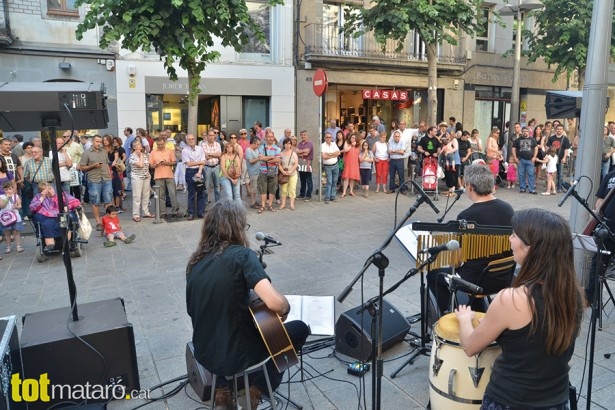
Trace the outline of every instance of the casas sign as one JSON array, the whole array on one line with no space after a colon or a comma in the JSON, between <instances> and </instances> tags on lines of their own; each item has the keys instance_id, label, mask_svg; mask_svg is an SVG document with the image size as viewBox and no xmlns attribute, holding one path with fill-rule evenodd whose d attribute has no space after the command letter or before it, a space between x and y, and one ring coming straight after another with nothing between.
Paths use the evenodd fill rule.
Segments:
<instances>
[{"instance_id":1,"label":"casas sign","mask_svg":"<svg viewBox=\"0 0 615 410\"><path fill-rule=\"evenodd\" d=\"M363 99L384 100L408 100L408 91L396 90L386 90L378 89L374 90L368 89L364 89L362 92Z\"/></svg>"}]
</instances>

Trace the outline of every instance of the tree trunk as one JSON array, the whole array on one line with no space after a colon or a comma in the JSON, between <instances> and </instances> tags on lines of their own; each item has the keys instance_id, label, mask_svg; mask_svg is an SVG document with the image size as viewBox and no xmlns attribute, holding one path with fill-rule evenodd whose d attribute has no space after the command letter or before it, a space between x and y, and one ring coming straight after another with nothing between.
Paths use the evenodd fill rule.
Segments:
<instances>
[{"instance_id":1,"label":"tree trunk","mask_svg":"<svg viewBox=\"0 0 615 410\"><path fill-rule=\"evenodd\" d=\"M195 90L192 86L195 75L191 70L188 70L189 97L188 110L188 133L193 135L198 138L197 129L198 103L198 99L199 93L198 86Z\"/></svg>"},{"instance_id":2,"label":"tree trunk","mask_svg":"<svg viewBox=\"0 0 615 410\"><path fill-rule=\"evenodd\" d=\"M428 126L437 125L437 59L434 44L426 44L428 67L428 105L427 124Z\"/></svg>"}]
</instances>

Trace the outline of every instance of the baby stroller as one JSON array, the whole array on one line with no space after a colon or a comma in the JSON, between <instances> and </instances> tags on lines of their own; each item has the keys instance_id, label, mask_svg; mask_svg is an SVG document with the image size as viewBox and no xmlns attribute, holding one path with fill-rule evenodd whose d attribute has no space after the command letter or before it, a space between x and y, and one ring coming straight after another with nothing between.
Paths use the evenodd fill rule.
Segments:
<instances>
[{"instance_id":1,"label":"baby stroller","mask_svg":"<svg viewBox=\"0 0 615 410\"><path fill-rule=\"evenodd\" d=\"M434 194L434 200L437 201L439 200L438 189L438 163L437 158L431 156L423 158L422 169L422 187L425 192Z\"/></svg>"},{"instance_id":2,"label":"baby stroller","mask_svg":"<svg viewBox=\"0 0 615 410\"><path fill-rule=\"evenodd\" d=\"M79 237L79 216L83 209L79 207L69 212L68 217L65 222L59 220L58 222L62 228L62 223L67 223L67 229L70 234L69 247L71 257L78 257L82 256L83 250L83 245L89 242ZM35 221L33 217L29 219L36 237L36 243L35 256L37 261L41 263L47 260L49 255L61 254L63 248L62 237L55 237L55 247L51 250L46 250L45 242L45 238L42 234L40 223Z\"/></svg>"}]
</instances>

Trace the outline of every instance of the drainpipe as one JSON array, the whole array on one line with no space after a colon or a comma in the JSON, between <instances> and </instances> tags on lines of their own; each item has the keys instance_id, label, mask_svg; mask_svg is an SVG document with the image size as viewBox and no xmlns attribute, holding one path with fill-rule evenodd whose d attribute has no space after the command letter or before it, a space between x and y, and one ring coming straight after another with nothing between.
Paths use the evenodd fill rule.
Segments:
<instances>
[{"instance_id":1,"label":"drainpipe","mask_svg":"<svg viewBox=\"0 0 615 410\"><path fill-rule=\"evenodd\" d=\"M4 19L5 31L6 31L5 35L0 35L0 45L5 45L7 46L13 44L14 39L13 38L10 27L9 6L9 0L3 0Z\"/></svg>"}]
</instances>

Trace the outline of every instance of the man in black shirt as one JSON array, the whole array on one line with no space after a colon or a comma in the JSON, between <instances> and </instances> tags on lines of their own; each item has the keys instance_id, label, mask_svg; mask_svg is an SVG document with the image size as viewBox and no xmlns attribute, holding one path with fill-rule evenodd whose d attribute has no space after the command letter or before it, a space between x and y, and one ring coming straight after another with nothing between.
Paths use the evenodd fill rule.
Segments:
<instances>
[{"instance_id":1,"label":"man in black shirt","mask_svg":"<svg viewBox=\"0 0 615 410\"><path fill-rule=\"evenodd\" d=\"M558 122L555 128L555 134L549 137L547 144L547 148L552 146L556 148L558 157L557 170L557 193L563 192L562 164L565 164L567 160L567 154L571 147L570 141L564 132L564 127Z\"/></svg>"},{"instance_id":2,"label":"man in black shirt","mask_svg":"<svg viewBox=\"0 0 615 410\"><path fill-rule=\"evenodd\" d=\"M510 204L494 197L493 193L494 177L489 168L484 165L475 164L466 167L464 180L465 192L472 201L472 205L459 213L457 220L471 221L481 225L511 226L511 221L514 211ZM451 268L446 268L441 270L429 272L427 278L430 290L437 299L439 308L442 313L450 309L450 292L444 275L451 273ZM511 251L506 252L492 257L468 260L456 270L460 277L475 284L480 274L490 261L512 255ZM484 277L481 286L485 294L492 294L510 285L495 278Z\"/></svg>"},{"instance_id":3,"label":"man in black shirt","mask_svg":"<svg viewBox=\"0 0 615 410\"><path fill-rule=\"evenodd\" d=\"M436 136L437 128L432 126L427 129L427 134L419 141L419 145L416 150L425 157L431 156L436 157L439 155L442 145Z\"/></svg>"},{"instance_id":4,"label":"man in black shirt","mask_svg":"<svg viewBox=\"0 0 615 410\"><path fill-rule=\"evenodd\" d=\"M535 168L534 164L538 154L538 148L536 140L530 136L530 131L528 127L524 127L522 131L522 136L514 141L512 149L513 160L519 164L518 171L520 190L521 193L526 192L526 187L529 188L529 193L536 195L537 193L535 189Z\"/></svg>"}]
</instances>

